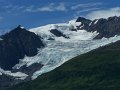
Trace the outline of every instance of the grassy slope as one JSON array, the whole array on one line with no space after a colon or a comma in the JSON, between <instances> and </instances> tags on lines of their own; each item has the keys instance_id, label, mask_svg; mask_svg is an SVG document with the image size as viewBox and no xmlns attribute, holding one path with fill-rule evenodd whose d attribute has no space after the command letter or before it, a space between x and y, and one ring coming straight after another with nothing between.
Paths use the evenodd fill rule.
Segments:
<instances>
[{"instance_id":1,"label":"grassy slope","mask_svg":"<svg viewBox=\"0 0 120 90\"><path fill-rule=\"evenodd\" d=\"M42 75L37 78L36 80L25 83L20 84L8 90L120 90L120 42L116 42L116 43L100 48L74 58L64 64L58 68L48 73Z\"/></svg>"}]
</instances>

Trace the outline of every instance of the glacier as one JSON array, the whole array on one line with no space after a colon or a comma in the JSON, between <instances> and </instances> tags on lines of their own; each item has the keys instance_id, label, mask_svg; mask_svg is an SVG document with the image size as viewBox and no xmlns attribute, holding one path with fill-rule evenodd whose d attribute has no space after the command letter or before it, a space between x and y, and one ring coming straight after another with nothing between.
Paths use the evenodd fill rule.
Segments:
<instances>
[{"instance_id":1,"label":"glacier","mask_svg":"<svg viewBox=\"0 0 120 90\"><path fill-rule=\"evenodd\" d=\"M72 20L67 23L51 24L44 26L39 27L28 30L32 32L33 32L38 35L42 38L42 40L46 46L45 47L45 48L38 49L38 54L32 57L25 56L24 58L19 60L19 63L14 66L13 69L18 69L23 66L26 65L28 67L35 63L40 63L44 66L37 71L33 73L32 78L32 79L36 79L38 76L42 74L50 71L53 70L74 57L88 52L92 50L108 44L111 43L115 42L119 40L120 40L120 36L115 36L110 38L94 39L99 33L96 32L98 31L90 32L85 31L87 30L82 30L72 31L72 29L76 29L78 25L81 25L81 22L77 22L76 24L75 20ZM49 31L52 29L56 29L58 30L68 37L70 38L58 37L56 36ZM55 40L48 40L49 38L53 38ZM96 22L97 24L97 21Z\"/></svg>"}]
</instances>

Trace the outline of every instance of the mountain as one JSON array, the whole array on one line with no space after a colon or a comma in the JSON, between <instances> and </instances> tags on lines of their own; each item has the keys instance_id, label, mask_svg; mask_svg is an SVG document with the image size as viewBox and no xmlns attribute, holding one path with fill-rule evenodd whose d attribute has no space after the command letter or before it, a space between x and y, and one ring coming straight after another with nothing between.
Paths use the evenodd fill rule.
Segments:
<instances>
[{"instance_id":1,"label":"mountain","mask_svg":"<svg viewBox=\"0 0 120 90\"><path fill-rule=\"evenodd\" d=\"M0 37L3 40L0 40L0 67L6 70L8 70L12 69L13 66L19 62L18 59L20 59L24 58L24 55L31 56L32 56L36 55L38 51L37 48L40 48L44 46L41 40L40 41L40 37L35 35L35 34L28 31L24 29L19 26L18 27L11 31L11 32L4 35Z\"/></svg>"},{"instance_id":2,"label":"mountain","mask_svg":"<svg viewBox=\"0 0 120 90\"><path fill-rule=\"evenodd\" d=\"M12 67L18 63L19 63L19 59L25 58L24 57L25 55L30 57L36 55L38 51L38 48L40 48L44 47L44 44L42 42L40 37L31 32L30 32L27 30L23 28L20 27L22 26L18 26L18 27L14 29L10 32L6 34L1 36L0 39L1 37L0 44L0 76L1 74L0 79L0 85L1 89L3 85L5 88L7 84L7 86L14 84L12 83L16 83L18 82L17 78L15 81L15 77L21 79L23 79L28 76L24 73L20 72L20 70L18 71L13 70ZM5 78L6 77L8 78Z\"/></svg>"},{"instance_id":3,"label":"mountain","mask_svg":"<svg viewBox=\"0 0 120 90\"><path fill-rule=\"evenodd\" d=\"M107 19L99 19L91 21L91 20L83 18L84 17L79 17L66 23L50 24L27 30L19 25L18 27L12 30L8 33L4 35L0 36L0 86L2 89L10 87L19 83L28 81L36 79L39 76L43 74L51 71L60 66L71 59L72 58L77 56L88 52L95 49L120 40L120 35L119 31L120 25L119 20L120 22L120 17L113 16L115 17L110 17Z\"/></svg>"},{"instance_id":4,"label":"mountain","mask_svg":"<svg viewBox=\"0 0 120 90\"><path fill-rule=\"evenodd\" d=\"M105 37L107 38L112 37L116 35L120 35L120 29L119 31L120 27L120 17L115 16L113 17L109 17L108 19L104 19L104 18L94 20L90 22L90 21L86 19L86 20L83 21L87 21L83 23L83 27L81 28L78 29L84 29L88 31L96 31L100 34L97 36L96 35L96 39L99 39ZM79 17L77 21L82 21L84 20L80 18Z\"/></svg>"},{"instance_id":5,"label":"mountain","mask_svg":"<svg viewBox=\"0 0 120 90\"><path fill-rule=\"evenodd\" d=\"M87 53L80 55L74 58L73 58L59 67L52 71L47 73L40 76L36 79L32 81L30 81L26 83L22 83L15 86L7 90L119 90L120 88L120 71L119 73L120 67L120 41L118 41L118 42L107 45L91 51Z\"/></svg>"}]
</instances>

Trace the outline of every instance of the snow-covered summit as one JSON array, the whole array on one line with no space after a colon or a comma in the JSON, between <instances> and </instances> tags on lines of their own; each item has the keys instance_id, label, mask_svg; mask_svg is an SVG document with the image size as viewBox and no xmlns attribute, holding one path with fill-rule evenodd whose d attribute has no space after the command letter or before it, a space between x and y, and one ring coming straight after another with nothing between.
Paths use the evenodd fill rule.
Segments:
<instances>
[{"instance_id":1,"label":"snow-covered summit","mask_svg":"<svg viewBox=\"0 0 120 90\"><path fill-rule=\"evenodd\" d=\"M77 27L81 25L83 23L81 22L76 22L76 19L72 20L66 23L51 24L49 24L45 26L38 27L36 28L30 29L30 31L35 33L36 34L40 36L45 40L49 40L47 39L52 38L56 40L59 40L64 41L62 42L69 40L67 41L74 40L89 40L93 39L96 35L98 35L97 31L93 32L89 32L83 29L81 30L77 30ZM49 32L54 29L56 29L57 30L66 36L70 38L59 37L56 37L53 33Z\"/></svg>"}]
</instances>

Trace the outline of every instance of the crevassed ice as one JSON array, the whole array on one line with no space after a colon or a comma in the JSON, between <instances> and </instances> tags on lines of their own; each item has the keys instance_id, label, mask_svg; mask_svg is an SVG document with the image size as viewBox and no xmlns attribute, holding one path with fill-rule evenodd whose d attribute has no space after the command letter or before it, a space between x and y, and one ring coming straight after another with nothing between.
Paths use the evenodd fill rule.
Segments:
<instances>
[{"instance_id":1,"label":"crevassed ice","mask_svg":"<svg viewBox=\"0 0 120 90\"><path fill-rule=\"evenodd\" d=\"M101 46L103 46L110 43L115 42L118 40L120 40L120 36L116 36L108 39L105 38L97 40L93 40L93 38L97 36L99 34L95 31L96 32L88 32L85 30L71 31L71 29L75 28L76 25L75 25L74 21L70 21L69 23L51 24L44 26L32 29L29 31L33 32L38 35L42 37L44 42L46 45L46 47L42 49L39 49L39 51L37 55L32 57L28 57L26 56L22 59L20 59L19 63L12 68L14 68L18 69L24 65L26 65L28 67L33 64L35 63L39 63L43 64L43 67L39 70L34 73L32 77L32 79L34 79L38 77L38 76L42 74L50 71L61 65L65 62L69 60L74 57L84 53L88 52ZM69 39L67 38L61 37L57 37L51 33L50 32L51 29L56 29L63 33L65 35L69 37ZM56 40L48 40L48 38L52 38L51 37L55 39Z\"/></svg>"},{"instance_id":2,"label":"crevassed ice","mask_svg":"<svg viewBox=\"0 0 120 90\"><path fill-rule=\"evenodd\" d=\"M83 47L80 48L82 48L85 46L83 45L86 40L88 40L88 41L93 39L97 34L98 36L98 33L96 32L88 32L85 30L80 30L76 32L77 31L64 30L60 29L62 33L62 31L64 31L63 33L68 36L69 36L69 39L62 37L57 37L53 35L49 32L48 27L47 30L44 28L45 29L38 28L37 31L38 32L37 34L41 36L42 35L43 37L43 32L44 32L45 35L44 36L46 35L46 37L44 37L42 38L45 40L43 40L46 45L46 47L42 49L40 49L38 54L36 56L30 57L25 56L24 59L20 59L20 62L12 68L16 68L18 69L23 66L26 65L27 65L27 67L33 64L34 63L39 63L43 64L48 63L46 62L50 60L48 59L54 60L54 58L53 56L57 56L55 58L57 58L58 57L59 60L59 55L60 57L62 54L63 53L67 53L72 51L72 50L76 51L76 49L74 49L79 47L76 45L83 46ZM47 36L49 36L54 38L56 40L50 40L52 41L47 40ZM35 28L35 32L36 34L36 30ZM73 57L72 54L71 57ZM44 31L42 30L46 30ZM52 58L49 58L50 57Z\"/></svg>"},{"instance_id":3,"label":"crevassed ice","mask_svg":"<svg viewBox=\"0 0 120 90\"><path fill-rule=\"evenodd\" d=\"M32 79L34 79L38 77L38 76L42 74L50 71L61 65L65 62L74 57L84 53L88 52L101 46L103 46L110 43L115 42L119 40L120 40L120 36L116 36L118 37L113 37L108 39L104 39L106 38L99 40L94 40L82 41L74 43L65 43L60 45L63 45L63 47L59 47L56 49L57 48L47 50L48 52L52 52L50 53L43 58L46 58L42 60L46 60L44 62L41 60L40 62L44 64L44 65L41 69L37 71L33 74ZM45 50L44 54L46 52ZM70 45L67 45L68 44Z\"/></svg>"}]
</instances>

